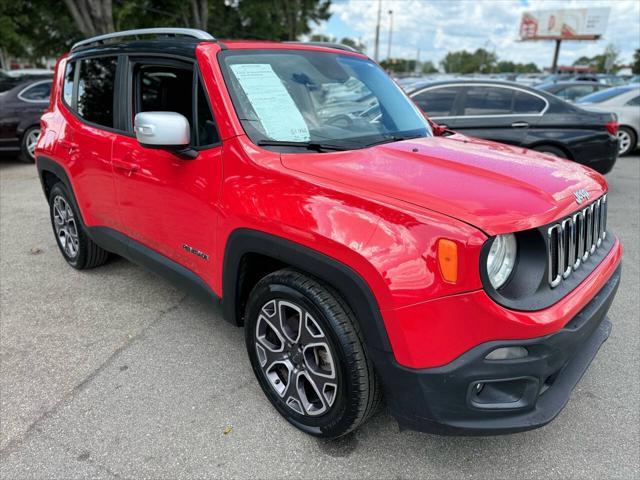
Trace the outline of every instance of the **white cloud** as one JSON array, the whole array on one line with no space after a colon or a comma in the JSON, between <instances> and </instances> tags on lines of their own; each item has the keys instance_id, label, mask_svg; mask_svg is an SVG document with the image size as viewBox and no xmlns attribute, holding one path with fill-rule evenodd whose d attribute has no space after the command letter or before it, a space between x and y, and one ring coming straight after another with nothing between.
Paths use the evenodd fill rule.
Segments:
<instances>
[{"instance_id":1,"label":"white cloud","mask_svg":"<svg viewBox=\"0 0 640 480\"><path fill-rule=\"evenodd\" d=\"M387 57L389 15L388 10L393 10L393 39L391 56L396 57L414 58L419 47L421 60L431 60L437 64L448 51L482 48L494 51L500 59L522 62L534 62L542 68L551 64L554 42L520 42L518 29L522 12L529 10L565 8L611 7L607 32L601 40L580 42L574 41L563 41L560 57L560 64L569 64L582 55L592 56L603 51L608 42L619 47L622 62L630 62L635 48L640 48L640 2L636 0L569 0L565 1L545 0L487 0L483 1L457 0L383 0L380 39L380 59ZM316 31L341 37L346 33L363 41L367 46L367 53L373 56L378 0L333 0L332 13L347 27L338 33L332 31L332 21L320 25Z\"/></svg>"}]
</instances>

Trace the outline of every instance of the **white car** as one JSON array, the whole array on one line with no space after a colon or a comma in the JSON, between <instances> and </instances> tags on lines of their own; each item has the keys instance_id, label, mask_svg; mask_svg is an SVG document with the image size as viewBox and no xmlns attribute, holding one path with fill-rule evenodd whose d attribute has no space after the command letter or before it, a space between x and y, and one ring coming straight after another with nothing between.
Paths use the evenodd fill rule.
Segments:
<instances>
[{"instance_id":1,"label":"white car","mask_svg":"<svg viewBox=\"0 0 640 480\"><path fill-rule=\"evenodd\" d=\"M619 143L619 155L622 156L631 152L640 146L640 84L628 84L630 85L619 86L593 93L578 99L577 104L582 108L593 111L604 111L616 113L619 123L618 135Z\"/></svg>"}]
</instances>

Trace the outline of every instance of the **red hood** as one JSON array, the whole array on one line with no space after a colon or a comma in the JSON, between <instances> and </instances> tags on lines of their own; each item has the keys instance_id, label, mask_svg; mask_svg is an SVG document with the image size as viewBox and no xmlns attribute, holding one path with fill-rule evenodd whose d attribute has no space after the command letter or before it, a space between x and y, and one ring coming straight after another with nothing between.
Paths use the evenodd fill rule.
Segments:
<instances>
[{"instance_id":1,"label":"red hood","mask_svg":"<svg viewBox=\"0 0 640 480\"><path fill-rule=\"evenodd\" d=\"M521 148L456 135L452 137L437 137L408 140L355 151L315 154L282 154L282 162L287 168L407 202L456 218L479 228L491 235L528 229L549 223L578 209L574 194L577 189L587 189L592 200L597 198L608 188L604 177L592 170L572 162Z\"/></svg>"}]
</instances>

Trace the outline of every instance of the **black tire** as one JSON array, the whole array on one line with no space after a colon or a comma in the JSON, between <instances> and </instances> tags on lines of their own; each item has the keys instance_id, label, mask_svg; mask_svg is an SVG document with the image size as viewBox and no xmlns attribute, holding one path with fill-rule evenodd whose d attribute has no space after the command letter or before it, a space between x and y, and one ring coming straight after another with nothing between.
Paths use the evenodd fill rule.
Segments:
<instances>
[{"instance_id":1,"label":"black tire","mask_svg":"<svg viewBox=\"0 0 640 480\"><path fill-rule=\"evenodd\" d=\"M381 390L372 365L366 354L357 322L351 309L334 289L309 276L291 269L285 269L270 274L259 281L250 294L246 309L245 324L245 336L248 353L255 374L265 394L281 415L297 428L313 436L325 438L337 438L354 430L371 416L378 409L381 399ZM258 331L265 322L265 315L272 315L267 308L273 308L273 316L270 320L277 323L282 306L279 302L300 307L300 315L312 328L299 335L299 343L293 342L290 352L296 349L296 345L302 345L302 359L296 370L289 370L290 374L283 374L280 378L290 378L295 375L303 380L303 389L289 390L289 380L282 388L282 393L277 393L275 384L283 383L279 379L269 380L267 372L269 365L276 365L265 358L259 358L259 348L265 351L261 344L257 343ZM318 378L310 364L312 358L325 358L314 350L309 354L310 349L326 350L322 345L328 346L331 368L324 373L334 372L331 380L322 386L323 395L329 386L329 394L320 399L315 395L320 389L312 390L304 377L305 372ZM315 404L307 401L313 411L315 405L321 405L315 411L324 413L308 414L303 397L307 400L317 398ZM310 342L305 345L312 331L321 336L317 343ZM315 320L314 324L306 320L306 312ZM294 365L296 355L286 357ZM288 392L296 392L296 400ZM264 341L268 334L260 334ZM335 382L335 391L331 386L331 382ZM295 411L296 402L300 411ZM283 349L288 348L283 341Z\"/></svg>"},{"instance_id":2,"label":"black tire","mask_svg":"<svg viewBox=\"0 0 640 480\"><path fill-rule=\"evenodd\" d=\"M53 232L58 246L63 256L69 265L79 270L94 268L103 264L108 260L109 253L97 245L88 237L75 203L63 183L58 182L51 189L49 196L50 214ZM71 211L72 217L65 209L64 218L70 220L69 222L63 221L66 233L60 232L58 227L63 205ZM72 239L74 231L76 238Z\"/></svg>"},{"instance_id":3,"label":"black tire","mask_svg":"<svg viewBox=\"0 0 640 480\"><path fill-rule=\"evenodd\" d=\"M32 126L26 130L22 136L21 141L21 149L19 157L20 160L25 163L35 163L35 157L33 151L30 147L30 143L34 135L39 135L40 131L40 126Z\"/></svg>"},{"instance_id":4,"label":"black tire","mask_svg":"<svg viewBox=\"0 0 640 480\"><path fill-rule=\"evenodd\" d=\"M626 146L620 145L619 156L623 156L629 154L635 149L637 141L637 137L635 131L629 127L625 126L620 126L618 130L618 138L621 143L623 138L621 134L625 134L627 136L628 142Z\"/></svg>"},{"instance_id":5,"label":"black tire","mask_svg":"<svg viewBox=\"0 0 640 480\"><path fill-rule=\"evenodd\" d=\"M543 153L547 153L556 156L560 158L568 159L567 155L564 151L557 147L549 145L539 145L541 146L534 147L533 150Z\"/></svg>"}]
</instances>

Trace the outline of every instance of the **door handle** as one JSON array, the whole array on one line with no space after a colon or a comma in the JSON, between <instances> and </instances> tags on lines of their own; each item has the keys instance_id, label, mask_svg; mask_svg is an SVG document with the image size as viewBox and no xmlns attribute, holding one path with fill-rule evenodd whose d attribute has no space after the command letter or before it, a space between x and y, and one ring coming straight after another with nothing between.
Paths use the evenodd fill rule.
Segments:
<instances>
[{"instance_id":1,"label":"door handle","mask_svg":"<svg viewBox=\"0 0 640 480\"><path fill-rule=\"evenodd\" d=\"M529 123L527 122L521 121L519 122L515 122L511 124L511 127L514 128L525 128L529 127Z\"/></svg>"},{"instance_id":2,"label":"door handle","mask_svg":"<svg viewBox=\"0 0 640 480\"><path fill-rule=\"evenodd\" d=\"M127 162L119 160L113 160L112 163L114 168L122 171L128 175L126 176L130 176L139 170L139 165L134 163Z\"/></svg>"}]
</instances>

